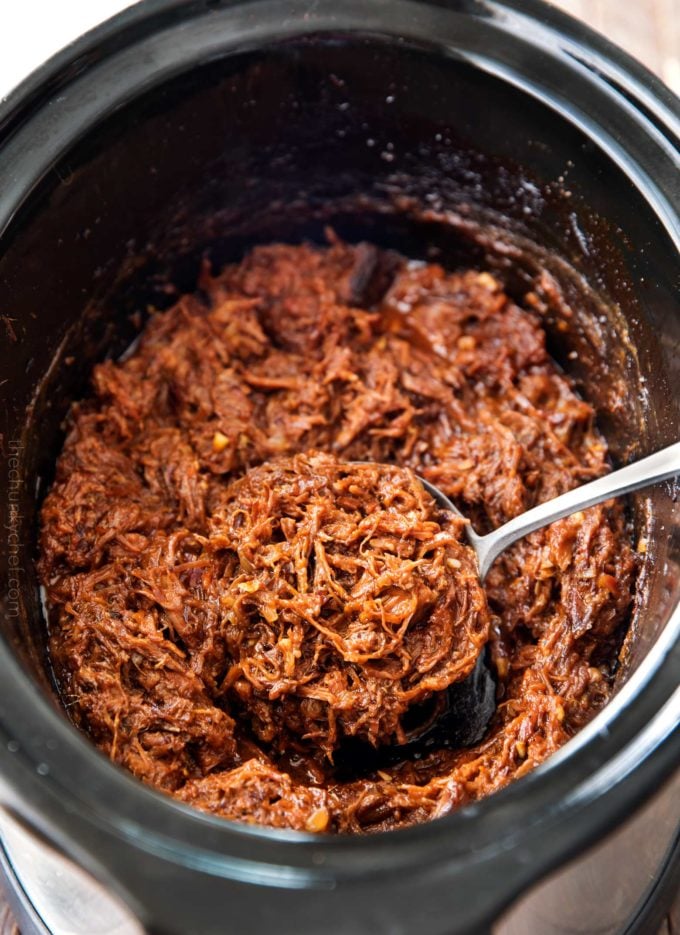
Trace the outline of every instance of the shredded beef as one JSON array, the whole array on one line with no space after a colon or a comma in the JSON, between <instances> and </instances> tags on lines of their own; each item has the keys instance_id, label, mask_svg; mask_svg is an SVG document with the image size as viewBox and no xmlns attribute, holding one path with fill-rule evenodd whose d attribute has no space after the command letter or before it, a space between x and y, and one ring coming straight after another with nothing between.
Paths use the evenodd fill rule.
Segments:
<instances>
[{"instance_id":1,"label":"shredded beef","mask_svg":"<svg viewBox=\"0 0 680 935\"><path fill-rule=\"evenodd\" d=\"M226 488L224 501L213 508L208 547L235 551L229 579L219 581L219 601L224 613L223 633L230 666L220 690L238 702L258 738L283 752L291 746L290 733L327 752L329 758L345 736L365 738L375 745L408 740L401 718L413 707L469 675L489 634L489 617L473 551L460 542L463 520L446 513L440 518L434 501L408 469L372 464L343 464L330 454L316 453L265 463Z\"/></svg>"},{"instance_id":2,"label":"shredded beef","mask_svg":"<svg viewBox=\"0 0 680 935\"><path fill-rule=\"evenodd\" d=\"M50 609L50 652L64 705L72 718L108 756L151 785L224 818L303 830L349 832L383 830L428 820L496 790L542 762L584 725L609 698L617 650L630 607L635 567L620 502L599 505L530 535L500 556L481 588L458 520L442 514L414 477L414 471L441 487L482 532L561 492L606 472L607 446L594 425L594 414L548 356L540 316L515 304L487 271L450 272L363 244L353 248L334 239L330 247L273 245L259 248L215 277L205 268L196 294L151 317L133 353L94 368L92 397L72 407L67 438L42 513L40 570ZM377 746L407 741L409 712L469 675L486 643L497 682L497 711L483 741L469 748L436 747L356 777L340 778L333 757L347 738Z\"/></svg>"}]
</instances>

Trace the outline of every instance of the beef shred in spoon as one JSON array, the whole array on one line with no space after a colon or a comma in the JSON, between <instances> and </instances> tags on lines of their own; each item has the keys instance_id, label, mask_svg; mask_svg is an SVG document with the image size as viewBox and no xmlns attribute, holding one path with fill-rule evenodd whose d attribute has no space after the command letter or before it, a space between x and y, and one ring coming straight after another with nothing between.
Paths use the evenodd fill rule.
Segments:
<instances>
[{"instance_id":1,"label":"beef shred in spoon","mask_svg":"<svg viewBox=\"0 0 680 935\"><path fill-rule=\"evenodd\" d=\"M488 637L490 618L473 551L461 540L464 521L441 511L410 470L390 465L342 463L330 454L317 452L269 462L252 470L227 490L210 523L210 547L236 553L219 599L225 614L225 640L232 662L221 690L237 703L260 741L285 750L291 735L331 757L345 736L360 738L374 745L405 742L409 737L403 719L410 709L469 676Z\"/></svg>"}]
</instances>

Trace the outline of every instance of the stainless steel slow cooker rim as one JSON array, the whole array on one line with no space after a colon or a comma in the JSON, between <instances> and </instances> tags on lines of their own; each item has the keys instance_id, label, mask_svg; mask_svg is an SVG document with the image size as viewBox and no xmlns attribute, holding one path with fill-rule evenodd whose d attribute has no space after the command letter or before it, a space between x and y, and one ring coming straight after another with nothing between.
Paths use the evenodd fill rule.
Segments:
<instances>
[{"instance_id":1,"label":"stainless steel slow cooker rim","mask_svg":"<svg viewBox=\"0 0 680 935\"><path fill-rule=\"evenodd\" d=\"M434 861L433 838L449 838L448 852L471 821L478 827L483 818L505 812L507 806L526 796L555 773L558 766L566 761L573 763L577 752L584 752L600 736L605 725L607 730L638 697L642 687L649 687L668 659L651 657L647 658L628 684L634 687L613 701L598 718L556 756L520 782L485 801L433 824L368 838L322 838L291 832L280 832L234 825L191 810L146 788L104 760L76 730L41 697L34 699L38 714L78 758L93 763L98 756L110 790L124 790L144 808L145 803L153 806L153 813L177 816L185 826L191 825L198 835L210 830L211 837L220 837L226 850L237 839L248 844L281 845L291 854L290 843L298 853L302 844L308 853L322 849L340 852L381 851L386 856L383 840L388 839L390 849L397 850L399 841L417 842L426 840L428 849ZM146 0L138 7L133 7L99 27L63 52L16 90L0 108L0 128L11 125L12 119L25 106L37 110L44 102L39 92L73 62L94 58L99 45L130 25L191 6L178 0ZM139 846L151 846L150 829L136 817L130 826L119 824L116 829ZM10 671L15 684L26 681L22 688L36 691L3 640L3 663ZM680 628L680 609L676 611L665 632L669 646L659 642L657 655L664 656ZM305 882L311 874L321 885L329 872L319 865L305 869ZM13 217L19 203L15 201L13 209L6 203L2 227ZM259 861L263 868L267 863L254 856L243 870L251 880L253 864ZM553 12L542 4L531 3L549 21ZM75 790L62 787L61 791L78 800ZM517 5L494 3L494 8L513 9ZM232 862L231 868L225 868L228 874L241 872ZM170 847L168 855L175 859L183 857ZM281 876L281 864L274 864L275 875ZM54 772L41 779L53 781ZM22 127L16 126L13 132L20 135ZM288 883L294 886L298 883L291 878ZM486 859L481 849L478 856ZM625 65L627 57L620 55ZM464 859L470 860L469 850Z\"/></svg>"}]
</instances>

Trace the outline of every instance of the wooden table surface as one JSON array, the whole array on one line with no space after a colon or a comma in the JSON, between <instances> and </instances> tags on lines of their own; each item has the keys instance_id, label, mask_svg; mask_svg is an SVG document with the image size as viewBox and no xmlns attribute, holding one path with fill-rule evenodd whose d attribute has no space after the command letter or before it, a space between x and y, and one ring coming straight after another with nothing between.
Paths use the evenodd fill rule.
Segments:
<instances>
[{"instance_id":1,"label":"wooden table surface","mask_svg":"<svg viewBox=\"0 0 680 935\"><path fill-rule=\"evenodd\" d=\"M553 0L553 4L568 13L586 22L637 58L658 75L680 96L680 0ZM658 935L680 935L680 892L672 910ZM0 935L19 935L19 934L0 889ZM62 5L78 0L62 0Z\"/></svg>"}]
</instances>

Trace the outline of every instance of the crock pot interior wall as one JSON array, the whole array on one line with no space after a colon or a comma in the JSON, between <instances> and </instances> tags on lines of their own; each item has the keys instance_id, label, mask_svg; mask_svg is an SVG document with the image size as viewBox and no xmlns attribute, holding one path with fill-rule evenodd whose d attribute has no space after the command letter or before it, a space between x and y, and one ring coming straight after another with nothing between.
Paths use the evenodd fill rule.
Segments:
<instances>
[{"instance_id":1,"label":"crock pot interior wall","mask_svg":"<svg viewBox=\"0 0 680 935\"><path fill-rule=\"evenodd\" d=\"M238 258L251 243L273 240L323 239L326 223L347 239L369 239L417 256L434 256L450 267L465 264L498 268L518 298L531 287L540 264L549 265L564 302L543 290L551 350L596 405L616 460L653 450L677 437L680 321L672 312L674 249L639 192L607 156L573 126L544 105L466 63L397 42L335 35L281 43L255 52L242 52L186 73L122 107L58 161L5 235L0 263L0 305L7 329L3 365L7 438L23 442L22 541L27 552L20 614L2 619L38 677L45 683L44 627L31 559L35 549L37 514L63 435L62 422L70 401L85 394L94 361L121 353L133 338L148 307L166 307L178 292L192 288L203 254L218 264ZM637 533L648 524L649 544L636 616L644 622L630 644L633 666L645 655L677 598L680 585L669 535L672 498L662 489L636 500Z\"/></svg>"}]
</instances>

